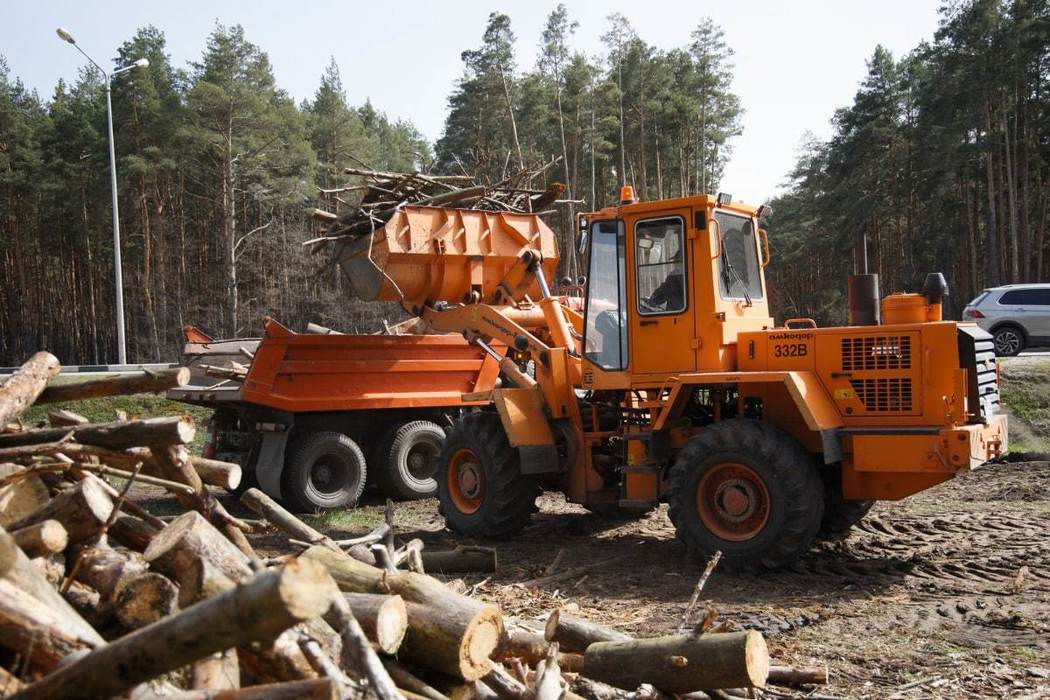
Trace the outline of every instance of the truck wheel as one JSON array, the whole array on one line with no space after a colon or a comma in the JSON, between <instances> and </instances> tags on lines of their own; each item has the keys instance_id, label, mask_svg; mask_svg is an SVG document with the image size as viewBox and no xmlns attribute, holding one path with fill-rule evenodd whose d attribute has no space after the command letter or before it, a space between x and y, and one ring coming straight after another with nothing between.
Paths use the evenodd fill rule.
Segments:
<instances>
[{"instance_id":1,"label":"truck wheel","mask_svg":"<svg viewBox=\"0 0 1050 700\"><path fill-rule=\"evenodd\" d=\"M366 474L366 462L362 451L352 439L341 433L330 431L308 433L296 439L289 451L282 477L282 493L287 503L295 511L304 512L354 506L363 492Z\"/></svg>"},{"instance_id":2,"label":"truck wheel","mask_svg":"<svg viewBox=\"0 0 1050 700\"><path fill-rule=\"evenodd\" d=\"M819 529L824 508L824 488L818 472L809 455L796 440L769 424L760 421L736 418L717 423L690 439L678 455L670 473L669 513L678 537L691 553L709 555L721 549L725 563L773 568L791 563L808 550Z\"/></svg>"},{"instance_id":3,"label":"truck wheel","mask_svg":"<svg viewBox=\"0 0 1050 700\"><path fill-rule=\"evenodd\" d=\"M863 519L875 504L875 500L849 500L842 497L840 492L831 491L826 493L824 514L822 519L820 533L823 535L832 536L844 534Z\"/></svg>"},{"instance_id":4,"label":"truck wheel","mask_svg":"<svg viewBox=\"0 0 1050 700\"><path fill-rule=\"evenodd\" d=\"M448 527L455 532L470 536L490 538L507 538L520 532L529 522L540 489L535 479L521 474L517 452L510 446L498 415L493 413L476 413L465 416L456 422L446 438L438 460L438 497Z\"/></svg>"},{"instance_id":5,"label":"truck wheel","mask_svg":"<svg viewBox=\"0 0 1050 700\"><path fill-rule=\"evenodd\" d=\"M430 421L412 421L395 426L382 441L377 452L377 459L373 463L373 478L384 494L397 500L408 500L432 497L437 491L436 477L439 454L446 435L439 425Z\"/></svg>"}]
</instances>

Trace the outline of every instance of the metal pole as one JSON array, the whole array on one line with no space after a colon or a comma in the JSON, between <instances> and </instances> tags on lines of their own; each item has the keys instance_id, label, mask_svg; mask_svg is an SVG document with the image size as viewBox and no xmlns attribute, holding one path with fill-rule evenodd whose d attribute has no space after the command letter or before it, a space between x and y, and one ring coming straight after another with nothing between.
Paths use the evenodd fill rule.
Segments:
<instances>
[{"instance_id":1,"label":"metal pole","mask_svg":"<svg viewBox=\"0 0 1050 700\"><path fill-rule=\"evenodd\" d=\"M111 77L104 74L106 82L106 100L111 181L115 278L116 314L118 353L118 364L122 365L127 364L124 312L122 269L119 221L117 180L111 97Z\"/></svg>"}]
</instances>

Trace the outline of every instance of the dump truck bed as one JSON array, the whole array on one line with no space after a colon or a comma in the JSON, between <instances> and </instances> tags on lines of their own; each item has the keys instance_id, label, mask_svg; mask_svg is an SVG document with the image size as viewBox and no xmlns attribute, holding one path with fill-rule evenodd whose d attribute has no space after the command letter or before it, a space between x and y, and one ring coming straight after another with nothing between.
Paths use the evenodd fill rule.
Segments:
<instances>
[{"instance_id":1,"label":"dump truck bed","mask_svg":"<svg viewBox=\"0 0 1050 700\"><path fill-rule=\"evenodd\" d=\"M462 394L493 389L498 375L499 365L480 348L468 344L460 335L410 335L296 334L270 319L262 338L218 340L188 334L182 360L193 372L190 384L168 392L169 399L214 407L239 401L293 413L406 408L454 408L474 404L462 401ZM205 366L233 367L235 362L251 365L243 382L208 376Z\"/></svg>"}]
</instances>

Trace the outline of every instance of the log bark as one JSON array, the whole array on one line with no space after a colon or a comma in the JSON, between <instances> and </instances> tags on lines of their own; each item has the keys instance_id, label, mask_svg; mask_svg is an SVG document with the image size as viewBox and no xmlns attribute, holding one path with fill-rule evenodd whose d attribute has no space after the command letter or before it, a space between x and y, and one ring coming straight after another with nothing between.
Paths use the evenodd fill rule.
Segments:
<instances>
[{"instance_id":1,"label":"log bark","mask_svg":"<svg viewBox=\"0 0 1050 700\"><path fill-rule=\"evenodd\" d=\"M326 614L326 618L334 629L338 629L342 644L343 667L354 669L359 677L362 673L369 681L372 690L380 700L402 700L400 693L384 667L361 626L355 617L348 602L333 584L332 604Z\"/></svg>"},{"instance_id":2,"label":"log bark","mask_svg":"<svg viewBox=\"0 0 1050 700\"><path fill-rule=\"evenodd\" d=\"M78 413L65 409L56 409L48 412L48 422L53 427L65 427L85 425L90 423L89 419Z\"/></svg>"},{"instance_id":3,"label":"log bark","mask_svg":"<svg viewBox=\"0 0 1050 700\"><path fill-rule=\"evenodd\" d=\"M349 592L372 593L395 593L405 598L408 615L408 629L400 653L409 661L472 681L483 677L491 667L490 657L503 635L503 624L498 608L451 591L434 578L411 572L387 572L338 554L323 546L315 545L300 555L301 559L318 561L327 567L341 589Z\"/></svg>"},{"instance_id":4,"label":"log bark","mask_svg":"<svg viewBox=\"0 0 1050 700\"><path fill-rule=\"evenodd\" d=\"M494 659L504 661L511 659L518 659L530 666L534 666L547 658L552 644L546 640L538 633L520 626L509 625L497 651L494 655ZM564 671L577 672L583 667L583 655L576 653L558 653L558 662Z\"/></svg>"},{"instance_id":5,"label":"log bark","mask_svg":"<svg viewBox=\"0 0 1050 700\"><path fill-rule=\"evenodd\" d=\"M21 688L23 683L7 669L0 667L0 698L5 698L12 694Z\"/></svg>"},{"instance_id":6,"label":"log bark","mask_svg":"<svg viewBox=\"0 0 1050 700\"><path fill-rule=\"evenodd\" d=\"M40 522L12 532L10 534L21 549L31 558L52 556L51 555L64 551L68 543L68 534L64 526L56 520L45 520Z\"/></svg>"},{"instance_id":7,"label":"log bark","mask_svg":"<svg viewBox=\"0 0 1050 700\"><path fill-rule=\"evenodd\" d=\"M196 560L205 559L235 583L242 582L250 578L252 573L248 557L235 546L197 511L188 511L177 518L155 535L143 555L150 566L176 580L180 579L184 573L190 570Z\"/></svg>"},{"instance_id":8,"label":"log bark","mask_svg":"<svg viewBox=\"0 0 1050 700\"><path fill-rule=\"evenodd\" d=\"M6 570L0 580L0 584L17 589L39 603L48 614L46 619L54 619L59 621L61 629L68 631L72 639L79 640L89 647L106 643L101 637L58 592L54 586L36 566L34 562L48 562L43 559L31 560L21 551L7 532L0 526L0 562ZM0 633L0 638L6 637Z\"/></svg>"},{"instance_id":9,"label":"log bark","mask_svg":"<svg viewBox=\"0 0 1050 700\"><path fill-rule=\"evenodd\" d=\"M31 429L15 433L0 434L0 447L4 447L54 442L63 438L70 432L74 433L73 438L76 442L115 449L123 449L145 445L190 444L196 433L191 416L170 416L68 427Z\"/></svg>"},{"instance_id":10,"label":"log bark","mask_svg":"<svg viewBox=\"0 0 1050 700\"><path fill-rule=\"evenodd\" d=\"M12 524L11 529L18 530L48 520L56 520L66 529L69 543L77 543L97 536L100 532L101 528L113 512L114 504L104 482L91 475L86 475L84 479L78 482L75 486L60 493L28 516Z\"/></svg>"},{"instance_id":11,"label":"log bark","mask_svg":"<svg viewBox=\"0 0 1050 700\"><path fill-rule=\"evenodd\" d=\"M555 610L548 618L545 628L544 638L549 642L557 642L562 650L569 652L585 652L590 645L597 642L619 642L632 640L631 636L608 627L572 616L559 610Z\"/></svg>"},{"instance_id":12,"label":"log bark","mask_svg":"<svg viewBox=\"0 0 1050 700\"><path fill-rule=\"evenodd\" d=\"M181 367L152 371L144 371L140 373L114 375L68 383L46 386L35 403L41 404L79 400L102 397L140 393L155 393L178 387L184 386L189 383L191 374L188 368Z\"/></svg>"},{"instance_id":13,"label":"log bark","mask_svg":"<svg viewBox=\"0 0 1050 700\"><path fill-rule=\"evenodd\" d=\"M771 666L767 680L768 684L791 686L816 684L820 685L829 683L829 673L827 667L805 667Z\"/></svg>"},{"instance_id":14,"label":"log bark","mask_svg":"<svg viewBox=\"0 0 1050 700\"><path fill-rule=\"evenodd\" d=\"M114 602L117 619L128 630L138 629L177 612L179 588L165 576L152 572L135 577L120 588Z\"/></svg>"},{"instance_id":15,"label":"log bark","mask_svg":"<svg viewBox=\"0 0 1050 700\"><path fill-rule=\"evenodd\" d=\"M204 486L199 474L193 469L188 451L183 445L149 445L164 477L188 485L192 490L193 494L175 494L181 505L186 509L198 511L203 514L250 560L259 559L241 529L243 524L231 516L226 510Z\"/></svg>"},{"instance_id":16,"label":"log bark","mask_svg":"<svg viewBox=\"0 0 1050 700\"><path fill-rule=\"evenodd\" d=\"M240 665L237 650L232 647L195 661L191 667L190 684L193 689L231 689L240 687ZM202 600L218 595L235 587L234 583L206 560L197 559L189 572L185 572L180 580L179 595L179 606L186 608Z\"/></svg>"},{"instance_id":17,"label":"log bark","mask_svg":"<svg viewBox=\"0 0 1050 700\"><path fill-rule=\"evenodd\" d=\"M408 691L427 700L450 700L447 696L425 682L394 659L384 658L382 662L390 676L402 692Z\"/></svg>"},{"instance_id":18,"label":"log bark","mask_svg":"<svg viewBox=\"0 0 1050 700\"><path fill-rule=\"evenodd\" d=\"M589 645L585 653L582 675L627 689L633 689L644 683L649 683L666 692L678 694L713 689L765 686L769 671L769 658L764 639L758 632L750 631L702 635L677 635L618 642L600 642Z\"/></svg>"},{"instance_id":19,"label":"log bark","mask_svg":"<svg viewBox=\"0 0 1050 700\"><path fill-rule=\"evenodd\" d=\"M296 623L319 616L331 605L332 582L322 566L308 561L291 561L280 569L264 571L241 586L200 603L94 650L22 689L15 697L23 700L72 697L107 697L126 692L140 683L227 648L273 638Z\"/></svg>"},{"instance_id":20,"label":"log bark","mask_svg":"<svg viewBox=\"0 0 1050 700\"><path fill-rule=\"evenodd\" d=\"M404 638L407 628L407 614L404 601L399 595L387 595L360 593L344 593L343 595L351 611L360 624L369 640L379 652L391 655L396 654Z\"/></svg>"},{"instance_id":21,"label":"log bark","mask_svg":"<svg viewBox=\"0 0 1050 700\"><path fill-rule=\"evenodd\" d=\"M14 482L4 486L0 486L0 526L9 527L14 523L25 518L50 501L51 496L47 487L38 475L27 475ZM0 479L25 470L23 466L12 464L0 464Z\"/></svg>"},{"instance_id":22,"label":"log bark","mask_svg":"<svg viewBox=\"0 0 1050 700\"><path fill-rule=\"evenodd\" d=\"M471 572L488 573L497 571L498 562L496 549L487 547L461 545L452 550L440 551L423 550L422 554L423 564L427 572L448 573L467 573Z\"/></svg>"},{"instance_id":23,"label":"log bark","mask_svg":"<svg viewBox=\"0 0 1050 700\"><path fill-rule=\"evenodd\" d=\"M61 453L67 456L83 458L96 457L105 464L131 471L141 462L142 466L141 474L165 478L170 472L165 469L148 447L137 447L125 450L114 450L96 446L66 442L47 449L47 453ZM238 464L189 455L188 460L202 483L231 491L239 485L242 478L242 467Z\"/></svg>"},{"instance_id":24,"label":"log bark","mask_svg":"<svg viewBox=\"0 0 1050 700\"><path fill-rule=\"evenodd\" d=\"M19 547L15 540L5 532L4 535L0 535L0 578L5 577L9 571L13 569L19 560Z\"/></svg>"},{"instance_id":25,"label":"log bark","mask_svg":"<svg viewBox=\"0 0 1050 700\"><path fill-rule=\"evenodd\" d=\"M195 689L166 694L133 694L133 700L342 700L341 690L337 682L329 678L312 679L259 685L236 689Z\"/></svg>"},{"instance_id":26,"label":"log bark","mask_svg":"<svg viewBox=\"0 0 1050 700\"><path fill-rule=\"evenodd\" d=\"M496 663L484 678L485 683L494 690L502 698L509 700L535 700L534 692L506 671L502 664Z\"/></svg>"},{"instance_id":27,"label":"log bark","mask_svg":"<svg viewBox=\"0 0 1050 700\"><path fill-rule=\"evenodd\" d=\"M0 426L4 426L11 422L18 420L24 411L35 402L44 390L48 381L60 372L60 362L50 353L41 351L36 353L8 378L0 387Z\"/></svg>"},{"instance_id":28,"label":"log bark","mask_svg":"<svg viewBox=\"0 0 1050 700\"><path fill-rule=\"evenodd\" d=\"M137 552L144 552L161 528L153 525L138 517L122 514L112 523L108 531L108 536L127 548Z\"/></svg>"},{"instance_id":29,"label":"log bark","mask_svg":"<svg viewBox=\"0 0 1050 700\"><path fill-rule=\"evenodd\" d=\"M271 642L260 642L242 646L237 650L236 657L239 669L243 669L249 676L269 682L308 679L316 676L297 644L299 634L296 627L283 632ZM179 604L186 609L199 601L217 596L234 589L237 585L208 559L197 559L192 561L180 580Z\"/></svg>"},{"instance_id":30,"label":"log bark","mask_svg":"<svg viewBox=\"0 0 1050 700\"><path fill-rule=\"evenodd\" d=\"M238 488L241 483L243 476L241 464L195 456L191 456L189 461L200 477L204 484L218 487L228 491L232 491Z\"/></svg>"},{"instance_id":31,"label":"log bark","mask_svg":"<svg viewBox=\"0 0 1050 700\"><path fill-rule=\"evenodd\" d=\"M289 538L325 547L342 555L348 555L367 564L375 564L375 556L363 546L354 546L345 552L335 541L300 520L259 489L251 487L241 497L241 503L272 524Z\"/></svg>"},{"instance_id":32,"label":"log bark","mask_svg":"<svg viewBox=\"0 0 1050 700\"><path fill-rule=\"evenodd\" d=\"M84 636L82 627L88 625L66 601L61 602L69 611L70 615L41 601L17 585L8 578L0 579L0 646L25 658L34 669L47 672L54 668L69 654L104 644L100 637L91 641Z\"/></svg>"},{"instance_id":33,"label":"log bark","mask_svg":"<svg viewBox=\"0 0 1050 700\"><path fill-rule=\"evenodd\" d=\"M191 666L189 683L191 688L195 689L215 691L235 689L240 688L240 668L236 649L231 648L213 654L195 662ZM216 697L215 694L208 697ZM225 697L223 694L217 697Z\"/></svg>"},{"instance_id":34,"label":"log bark","mask_svg":"<svg viewBox=\"0 0 1050 700\"><path fill-rule=\"evenodd\" d=\"M487 674L492 666L491 655L499 644L500 613L496 606L485 606L478 610L451 610L440 605L407 602L408 629L399 654L409 661L470 681L478 680Z\"/></svg>"}]
</instances>

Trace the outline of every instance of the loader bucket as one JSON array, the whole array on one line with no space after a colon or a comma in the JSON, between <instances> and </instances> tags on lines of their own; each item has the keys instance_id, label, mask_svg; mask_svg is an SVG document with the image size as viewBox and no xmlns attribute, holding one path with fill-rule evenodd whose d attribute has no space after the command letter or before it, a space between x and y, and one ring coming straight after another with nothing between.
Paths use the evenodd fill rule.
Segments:
<instances>
[{"instance_id":1,"label":"loader bucket","mask_svg":"<svg viewBox=\"0 0 1050 700\"><path fill-rule=\"evenodd\" d=\"M481 299L491 299L509 271L526 251L539 253L546 279L554 280L558 263L556 235L537 215L430 207L405 206L373 233L337 242L336 258L350 284L354 295L364 300L397 301L410 310L440 301L463 302L476 291ZM534 280L519 291L519 298L539 299L539 285Z\"/></svg>"}]
</instances>

